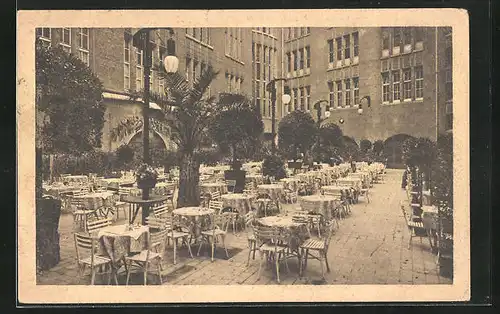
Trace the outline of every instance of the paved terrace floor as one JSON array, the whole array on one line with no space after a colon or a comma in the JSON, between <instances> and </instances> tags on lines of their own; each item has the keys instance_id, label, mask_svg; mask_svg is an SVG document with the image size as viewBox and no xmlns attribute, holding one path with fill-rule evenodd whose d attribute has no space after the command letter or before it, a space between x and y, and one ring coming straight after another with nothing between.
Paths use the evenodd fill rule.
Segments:
<instances>
[{"instance_id":1,"label":"paved terrace floor","mask_svg":"<svg viewBox=\"0 0 500 314\"><path fill-rule=\"evenodd\" d=\"M302 278L298 277L296 258L289 259L290 273L286 272L285 267L280 267L281 285L309 284L452 284L452 280L440 276L427 239L414 238L412 247L408 249L409 234L399 204L406 196L400 186L402 173L400 170L388 169L384 183L375 184L371 190L370 204L362 197L359 203L352 206L352 214L340 222L340 227L333 237L328 252L328 256L331 272L326 274L326 281L321 280L321 268L318 261L309 260L306 271ZM248 251L245 232L234 235L231 230L226 241L231 258L226 259L223 249L218 249L215 261L211 263L208 249L192 260L184 247L180 250L177 264L173 265L172 253L173 249L167 248L164 258L163 277L162 285L259 285L276 284L274 267L263 269L260 281L257 277L260 259L258 253L247 268L246 264ZM78 279L72 230L72 215L63 214L60 221L61 262L56 266L37 276L37 285L90 285L90 275ZM142 274L131 275L131 285L143 285ZM148 284L159 284L158 276L151 274L148 278ZM100 280L99 275L96 279L96 284L105 284L107 278ZM125 275L121 274L118 278L120 284L125 284ZM124 223L126 220L121 219L115 223ZM197 248L192 247L195 255ZM300 206L296 204L284 206Z\"/></svg>"}]
</instances>

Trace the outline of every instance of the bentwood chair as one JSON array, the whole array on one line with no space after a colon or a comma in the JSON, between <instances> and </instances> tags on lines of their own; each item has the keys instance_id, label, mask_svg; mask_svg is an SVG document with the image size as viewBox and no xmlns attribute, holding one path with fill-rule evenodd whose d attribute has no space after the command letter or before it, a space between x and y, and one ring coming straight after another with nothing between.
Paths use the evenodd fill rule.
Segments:
<instances>
[{"instance_id":1,"label":"bentwood chair","mask_svg":"<svg viewBox=\"0 0 500 314\"><path fill-rule=\"evenodd\" d=\"M197 255L199 256L203 243L211 244L211 261L214 262L215 251L215 247L217 243L222 243L227 257L228 259L229 257L225 241L226 240L227 228L230 217L228 215L221 213L216 213L211 215L211 229L207 230L201 232L202 238L198 250Z\"/></svg>"},{"instance_id":2,"label":"bentwood chair","mask_svg":"<svg viewBox=\"0 0 500 314\"><path fill-rule=\"evenodd\" d=\"M280 283L279 270L280 263L284 261L288 273L289 269L287 262L288 245L282 243L288 241L289 235L285 232L278 229L279 228L260 225L256 225L254 228L255 232L255 236L260 254L261 261L259 265L258 280L260 280L262 267L265 258L267 262L274 262L276 269L276 279L278 283Z\"/></svg>"},{"instance_id":3,"label":"bentwood chair","mask_svg":"<svg viewBox=\"0 0 500 314\"><path fill-rule=\"evenodd\" d=\"M142 270L144 278L144 285L147 285L147 274L150 269L153 265L156 265L156 270L159 277L160 284L162 284L162 277L161 273L162 269L162 258L164 253L168 230L164 229L154 233L148 233L148 248L135 255L124 257L127 264L127 276L126 283L128 286L131 271L134 266Z\"/></svg>"},{"instance_id":4,"label":"bentwood chair","mask_svg":"<svg viewBox=\"0 0 500 314\"><path fill-rule=\"evenodd\" d=\"M302 275L303 270L305 271L307 264L308 258L310 257L319 261L320 261L323 279L325 278L324 267L323 262L326 266L327 272L330 272L327 256L328 248L332 238L334 231L334 223L335 222L331 221L325 226L322 238L310 238L300 245L301 251L302 260L299 273ZM312 254L312 252L317 252L317 255Z\"/></svg>"},{"instance_id":5,"label":"bentwood chair","mask_svg":"<svg viewBox=\"0 0 500 314\"><path fill-rule=\"evenodd\" d=\"M249 249L248 257L247 261L247 265L248 267L250 261L250 257L253 252L253 259L255 259L255 252L258 250L256 241L254 228L255 218L255 212L253 211L249 211L244 217L245 221L245 225L247 232L247 237Z\"/></svg>"},{"instance_id":6,"label":"bentwood chair","mask_svg":"<svg viewBox=\"0 0 500 314\"><path fill-rule=\"evenodd\" d=\"M85 272L85 268L89 267L91 271L91 285L94 285L96 275L101 275L108 274L108 285L110 282L112 273L116 284L118 281L116 275L112 269L112 261L108 257L102 256L97 254L98 250L98 244L97 239L87 234L75 233L74 237L76 252L77 265L79 270L78 273L79 277L81 278Z\"/></svg>"}]
</instances>

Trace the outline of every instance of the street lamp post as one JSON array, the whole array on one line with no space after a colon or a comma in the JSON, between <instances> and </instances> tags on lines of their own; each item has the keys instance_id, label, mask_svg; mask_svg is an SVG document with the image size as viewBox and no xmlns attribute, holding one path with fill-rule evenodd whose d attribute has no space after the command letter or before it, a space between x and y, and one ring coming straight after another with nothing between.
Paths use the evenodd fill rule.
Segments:
<instances>
[{"instance_id":1,"label":"street lamp post","mask_svg":"<svg viewBox=\"0 0 500 314\"><path fill-rule=\"evenodd\" d=\"M316 158L318 163L320 162L320 136L319 132L320 132L321 123L327 119L330 115L330 112L328 108L325 112L325 119L321 119L322 112L321 103L325 102L326 103L330 103L326 100L319 100L314 104L313 108L317 110L317 124L318 134L316 138L316 148L317 154Z\"/></svg>"},{"instance_id":2,"label":"street lamp post","mask_svg":"<svg viewBox=\"0 0 500 314\"><path fill-rule=\"evenodd\" d=\"M133 31L133 46L142 50L143 54L144 83L143 102L144 104L142 112L143 118L143 162L147 164L151 163L149 134L150 130L149 112L150 108L150 72L152 65L152 53L153 47L150 42L150 32L156 29L153 28L144 28ZM178 60L175 56L175 41L171 38L173 34L173 28L166 28L170 33L170 37L167 41L167 55L164 60L164 65L166 73L173 73L177 71L178 65ZM146 187L142 189L143 200L149 198L150 189ZM145 204L142 211L143 225L145 221L145 216L150 212Z\"/></svg>"},{"instance_id":3,"label":"street lamp post","mask_svg":"<svg viewBox=\"0 0 500 314\"><path fill-rule=\"evenodd\" d=\"M287 79L285 78L276 78L272 80L266 85L266 89L271 95L271 103L272 109L271 107L272 123L271 129L272 137L272 154L274 155L276 151L276 145L275 141L276 133L275 127L276 103L276 82L279 81L285 81L286 83ZM286 105L290 102L290 96L286 94L284 94L282 98L282 102Z\"/></svg>"}]
</instances>

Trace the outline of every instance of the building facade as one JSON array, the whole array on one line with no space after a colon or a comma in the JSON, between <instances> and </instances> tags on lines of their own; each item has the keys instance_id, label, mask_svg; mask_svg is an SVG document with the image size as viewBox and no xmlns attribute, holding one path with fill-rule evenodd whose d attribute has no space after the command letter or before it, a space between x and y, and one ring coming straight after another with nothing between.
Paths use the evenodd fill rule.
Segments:
<instances>
[{"instance_id":1,"label":"building facade","mask_svg":"<svg viewBox=\"0 0 500 314\"><path fill-rule=\"evenodd\" d=\"M252 28L175 28L173 38L176 43L176 55L179 59L179 71L191 84L209 64L220 72L210 87L209 93L215 95L221 92L239 93L249 96L260 110L264 124L265 133L271 133L272 106L269 92L264 88L273 78L286 78L287 82L277 81L276 126L281 118L291 111L299 109L308 110L316 118L314 103L322 99L322 118L327 109L331 115L326 121L338 124L346 135L357 140L385 140L403 135L436 139L439 134L452 131L453 101L451 28L421 27L334 28L300 27L274 28L256 27ZM129 94L143 89L142 52L132 46L131 29L121 28L39 28L37 32L38 37L48 44L61 46L64 50L80 57L102 81L105 89L104 97L107 107L103 138L103 150L115 150L122 142L139 141L140 136L119 141L110 140L110 131L127 116L140 114L141 106L140 99L131 100ZM153 68L151 72L151 90L161 93L165 84L159 79L155 69L166 52L165 44L170 35L165 29L154 31L150 36L153 47ZM169 141L161 130L156 130L156 142L169 147ZM285 106L281 100L285 85L290 89L291 103ZM363 114L357 113L361 102ZM366 101L370 97L370 108Z\"/></svg>"}]
</instances>

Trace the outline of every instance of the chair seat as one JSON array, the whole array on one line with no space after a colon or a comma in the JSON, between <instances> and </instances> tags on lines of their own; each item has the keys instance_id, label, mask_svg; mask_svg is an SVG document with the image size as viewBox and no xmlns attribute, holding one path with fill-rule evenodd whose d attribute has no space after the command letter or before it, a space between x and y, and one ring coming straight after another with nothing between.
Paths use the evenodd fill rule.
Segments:
<instances>
[{"instance_id":1,"label":"chair seat","mask_svg":"<svg viewBox=\"0 0 500 314\"><path fill-rule=\"evenodd\" d=\"M168 233L167 237L177 239L177 238L181 238L186 237L190 235L188 232L177 231L173 231L173 233Z\"/></svg>"},{"instance_id":2,"label":"chair seat","mask_svg":"<svg viewBox=\"0 0 500 314\"><path fill-rule=\"evenodd\" d=\"M276 246L274 244L268 243L263 243L259 248L260 251L275 251L275 248L277 252L285 251L284 250L288 247L280 245Z\"/></svg>"},{"instance_id":3,"label":"chair seat","mask_svg":"<svg viewBox=\"0 0 500 314\"><path fill-rule=\"evenodd\" d=\"M130 260L138 262L146 262L147 260L147 250L144 250L139 253L132 256L126 257L127 260ZM150 251L149 254L149 260L152 260L157 258L161 258L161 255L158 253Z\"/></svg>"},{"instance_id":4,"label":"chair seat","mask_svg":"<svg viewBox=\"0 0 500 314\"><path fill-rule=\"evenodd\" d=\"M85 210L81 209L79 210L75 210L74 213L76 215L85 215L89 214L94 213L94 210Z\"/></svg>"},{"instance_id":5,"label":"chair seat","mask_svg":"<svg viewBox=\"0 0 500 314\"><path fill-rule=\"evenodd\" d=\"M220 229L217 229L213 230L203 231L200 233L206 236L213 236L215 234L216 236L221 235L225 235L226 233L226 231Z\"/></svg>"},{"instance_id":6,"label":"chair seat","mask_svg":"<svg viewBox=\"0 0 500 314\"><path fill-rule=\"evenodd\" d=\"M248 234L247 240L248 239L250 241L256 241L255 235L253 234Z\"/></svg>"},{"instance_id":7,"label":"chair seat","mask_svg":"<svg viewBox=\"0 0 500 314\"><path fill-rule=\"evenodd\" d=\"M128 204L128 203L120 201L116 201L118 202L115 202L115 206L123 206Z\"/></svg>"},{"instance_id":8,"label":"chair seat","mask_svg":"<svg viewBox=\"0 0 500 314\"><path fill-rule=\"evenodd\" d=\"M95 255L94 256L94 265L101 265L106 264L111 262L111 259L108 258L103 256ZM91 258L89 255L89 257L82 259L80 259L80 263L88 265L91 265Z\"/></svg>"},{"instance_id":9,"label":"chair seat","mask_svg":"<svg viewBox=\"0 0 500 314\"><path fill-rule=\"evenodd\" d=\"M309 239L305 241L300 247L304 249L323 250L325 247L324 241L319 239Z\"/></svg>"},{"instance_id":10,"label":"chair seat","mask_svg":"<svg viewBox=\"0 0 500 314\"><path fill-rule=\"evenodd\" d=\"M408 226L415 228L421 228L423 229L424 227L423 222L408 221Z\"/></svg>"}]
</instances>

